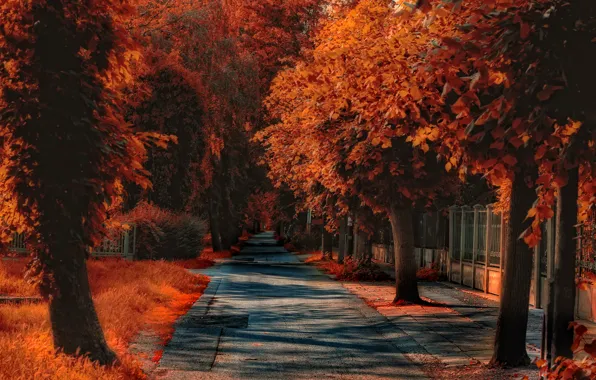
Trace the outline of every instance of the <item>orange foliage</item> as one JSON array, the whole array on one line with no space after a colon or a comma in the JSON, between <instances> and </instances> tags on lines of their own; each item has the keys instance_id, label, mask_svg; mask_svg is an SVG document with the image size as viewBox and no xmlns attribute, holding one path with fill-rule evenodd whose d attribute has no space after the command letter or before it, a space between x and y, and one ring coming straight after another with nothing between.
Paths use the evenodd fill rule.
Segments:
<instances>
[{"instance_id":1,"label":"orange foliage","mask_svg":"<svg viewBox=\"0 0 596 380\"><path fill-rule=\"evenodd\" d=\"M419 281L438 281L439 277L439 273L437 269L433 268L421 268L417 270L416 276Z\"/></svg>"},{"instance_id":2,"label":"orange foliage","mask_svg":"<svg viewBox=\"0 0 596 380\"><path fill-rule=\"evenodd\" d=\"M47 304L0 305L0 379L30 379L37 378L68 379L141 379L146 377L142 372L137 358L127 353L127 347L141 330L151 331L159 337L162 343L166 343L171 337L174 321L181 315L200 297L208 282L208 278L201 275L193 275L177 265L163 261L145 262L134 262L110 259L106 260L93 260L88 262L89 276L93 297L108 343L119 355L122 365L114 368L101 367L82 358L75 358L61 354L55 354L52 343ZM18 278L10 268L19 264L5 265L3 260L0 264L0 284L4 276L10 276L11 282ZM159 351L152 356L161 356Z\"/></svg>"},{"instance_id":3,"label":"orange foliage","mask_svg":"<svg viewBox=\"0 0 596 380\"><path fill-rule=\"evenodd\" d=\"M574 328L575 338L572 348L573 352L580 354L585 359L577 360L560 357L555 360L555 363L550 369L547 361L542 359L536 361L535 363L540 370L540 375L549 380L586 379L592 379L596 373L596 338L589 342L582 342L588 330L586 327L573 321L568 328Z\"/></svg>"}]
</instances>

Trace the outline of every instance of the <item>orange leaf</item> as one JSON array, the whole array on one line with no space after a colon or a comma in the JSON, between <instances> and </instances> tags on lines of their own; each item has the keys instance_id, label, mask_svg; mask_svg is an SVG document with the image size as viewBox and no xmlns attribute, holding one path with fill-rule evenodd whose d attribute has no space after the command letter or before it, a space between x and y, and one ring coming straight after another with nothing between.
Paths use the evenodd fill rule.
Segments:
<instances>
[{"instance_id":1,"label":"orange leaf","mask_svg":"<svg viewBox=\"0 0 596 380\"><path fill-rule=\"evenodd\" d=\"M528 23L522 22L520 26L520 37L523 39L527 39L530 33L530 27Z\"/></svg>"},{"instance_id":2,"label":"orange leaf","mask_svg":"<svg viewBox=\"0 0 596 380\"><path fill-rule=\"evenodd\" d=\"M511 166L513 166L518 162L516 158L512 155L508 154L509 155L504 156L502 160L505 163Z\"/></svg>"},{"instance_id":3,"label":"orange leaf","mask_svg":"<svg viewBox=\"0 0 596 380\"><path fill-rule=\"evenodd\" d=\"M593 343L585 344L584 347L584 351L589 354L594 358L596 358L596 339L591 342Z\"/></svg>"},{"instance_id":4,"label":"orange leaf","mask_svg":"<svg viewBox=\"0 0 596 380\"><path fill-rule=\"evenodd\" d=\"M564 88L561 86L553 86L548 85L544 86L544 87L542 91L541 91L537 94L537 98L541 101L545 101L549 99L553 94L554 92Z\"/></svg>"},{"instance_id":5,"label":"orange leaf","mask_svg":"<svg viewBox=\"0 0 596 380\"><path fill-rule=\"evenodd\" d=\"M410 88L410 93L413 99L416 101L420 100L422 98L422 94L420 90L417 86L412 86L414 87Z\"/></svg>"}]
</instances>

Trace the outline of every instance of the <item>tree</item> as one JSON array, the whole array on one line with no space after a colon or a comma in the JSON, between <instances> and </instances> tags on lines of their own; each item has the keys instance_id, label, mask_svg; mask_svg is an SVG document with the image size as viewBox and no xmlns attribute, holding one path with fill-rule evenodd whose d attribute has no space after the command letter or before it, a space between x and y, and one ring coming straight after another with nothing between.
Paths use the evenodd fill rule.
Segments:
<instances>
[{"instance_id":1,"label":"tree","mask_svg":"<svg viewBox=\"0 0 596 380\"><path fill-rule=\"evenodd\" d=\"M416 58L415 34L407 35L404 30L394 34L394 12L385 2L372 0L361 2L344 17L326 24L317 37L315 49L304 57L295 67L281 72L273 82L271 96L267 102L270 112L280 122L267 128L258 136L264 140L270 155L268 160L272 175L312 193L319 186L325 189L324 194L328 193L338 197L354 196L377 212L388 215L392 225L396 260L396 300L420 302L416 282L416 266L414 253L412 208L414 204L425 206L451 188L450 177L443 168L445 163L437 160L431 148L439 135L432 123L432 105L422 111L419 105L425 94L404 79L415 73L407 63ZM401 59L407 64L396 64Z\"/></svg>"},{"instance_id":2,"label":"tree","mask_svg":"<svg viewBox=\"0 0 596 380\"><path fill-rule=\"evenodd\" d=\"M6 222L32 231L32 249L43 292L48 298L54 345L68 354L82 353L103 364L111 364L116 356L107 346L91 297L85 262L89 247L98 244L104 234L106 214L110 202L120 197L119 179L135 182L147 188L150 184L142 164L146 156L143 139L158 137L153 134L136 135L120 114L121 86L131 80L130 61L138 54L122 25L122 20L131 10L124 1L73 1L65 0L31 1L6 0L0 6L0 17L3 27L0 33L0 127L2 133L2 194L13 201L14 210L3 204L2 214Z\"/></svg>"},{"instance_id":3,"label":"tree","mask_svg":"<svg viewBox=\"0 0 596 380\"><path fill-rule=\"evenodd\" d=\"M145 65L138 70L145 91L132 91L141 95L141 99L131 102L136 105L131 117L142 130L168 131L177 134L181 142L173 151L151 154L151 163L156 183L155 190L146 196L171 207L182 208L189 212L204 213L209 216L213 249L218 250L229 248L239 234L239 226L253 183L249 177L252 160L250 153L250 121L255 118L260 102L258 91L260 85L254 58L241 49L238 37L230 30L230 16L226 10L226 4L214 1L199 4L192 0L161 1L144 0L139 2L139 16L131 20L130 29L143 43L146 58Z\"/></svg>"},{"instance_id":4,"label":"tree","mask_svg":"<svg viewBox=\"0 0 596 380\"><path fill-rule=\"evenodd\" d=\"M496 186L511 182L510 211L505 256L505 268L493 363L515 365L526 363L528 359L525 349L528 295L531 271L530 250L522 246L518 236L522 236L528 247L534 247L541 238L540 223L554 215L552 208L556 192L568 211L567 217L559 218L560 243L567 242L557 249L562 266L557 282L566 289L564 293L570 296L570 285L573 281L573 254L569 242L574 233L573 213L577 219L575 189L565 189L566 177L562 172L578 166L577 153L587 151L573 144L582 123L594 124L586 101L594 91L594 83L580 79L592 76L583 59L571 58L580 52L595 51L591 42L594 33L589 17L593 11L589 2L577 2L572 5L557 1L528 2L519 0L506 3L492 2L471 2L447 6L431 4L430 16L441 20L436 28L442 30L440 46L435 46L426 56L429 64L423 69L436 75L435 82L443 85L443 96L454 115L441 124L444 154L466 171L483 172ZM564 316L555 328L568 337L573 333L565 330L572 315L563 311ZM570 310L569 303L562 302L561 310ZM577 187L575 179L569 187Z\"/></svg>"}]
</instances>

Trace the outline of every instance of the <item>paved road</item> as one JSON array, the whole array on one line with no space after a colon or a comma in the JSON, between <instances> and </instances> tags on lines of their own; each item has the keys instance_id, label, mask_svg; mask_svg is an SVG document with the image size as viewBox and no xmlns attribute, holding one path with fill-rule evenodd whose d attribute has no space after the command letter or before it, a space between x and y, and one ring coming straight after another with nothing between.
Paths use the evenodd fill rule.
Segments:
<instances>
[{"instance_id":1,"label":"paved road","mask_svg":"<svg viewBox=\"0 0 596 380\"><path fill-rule=\"evenodd\" d=\"M407 360L401 353L391 335L394 330L383 317L337 283L310 266L300 263L296 256L275 245L271 232L257 235L245 246L240 255L201 272L213 277L205 294L179 322L172 340L165 351L157 372L158 377L173 379L310 379L320 378L341 379L421 379L426 378L418 367Z\"/></svg>"}]
</instances>

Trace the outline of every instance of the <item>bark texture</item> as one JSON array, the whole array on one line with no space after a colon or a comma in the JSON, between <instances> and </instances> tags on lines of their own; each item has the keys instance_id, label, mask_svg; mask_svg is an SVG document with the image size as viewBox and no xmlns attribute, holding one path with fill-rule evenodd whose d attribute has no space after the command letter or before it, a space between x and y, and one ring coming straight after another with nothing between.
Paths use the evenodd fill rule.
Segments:
<instances>
[{"instance_id":1,"label":"bark texture","mask_svg":"<svg viewBox=\"0 0 596 380\"><path fill-rule=\"evenodd\" d=\"M338 259L337 259L340 264L344 262L344 257L346 253L346 248L347 226L347 218L343 216L340 220L339 231L339 244Z\"/></svg>"},{"instance_id":2,"label":"bark texture","mask_svg":"<svg viewBox=\"0 0 596 380\"><path fill-rule=\"evenodd\" d=\"M409 207L401 207L392 203L389 214L394 244L396 288L396 294L394 302L401 301L416 303L422 303L419 295L416 276L417 266L414 249L414 238L412 209Z\"/></svg>"},{"instance_id":3,"label":"bark texture","mask_svg":"<svg viewBox=\"0 0 596 380\"><path fill-rule=\"evenodd\" d=\"M332 258L333 242L333 235L330 233L324 228L323 227L322 236L322 251L324 256L327 257Z\"/></svg>"},{"instance_id":4,"label":"bark texture","mask_svg":"<svg viewBox=\"0 0 596 380\"><path fill-rule=\"evenodd\" d=\"M51 252L55 252L51 257L39 258L47 269L46 273L53 277L55 290L49 300L49 309L54 343L55 347L61 348L63 352L70 355L79 354L87 355L92 360L105 365L113 364L117 357L108 346L101 328L91 295L85 258L87 253L83 247L74 248L68 244L58 244L58 246L50 247Z\"/></svg>"},{"instance_id":5,"label":"bark texture","mask_svg":"<svg viewBox=\"0 0 596 380\"><path fill-rule=\"evenodd\" d=\"M216 201L211 197L209 201L208 211L211 235L212 247L214 252L222 251L221 233L220 229L219 218Z\"/></svg>"},{"instance_id":6,"label":"bark texture","mask_svg":"<svg viewBox=\"0 0 596 380\"><path fill-rule=\"evenodd\" d=\"M560 189L557 199L556 232L554 267L554 291L552 347L551 357L556 358L560 356L571 358L573 354L571 347L574 337L573 329L569 329L569 323L574 321L575 291L576 231L576 226L578 222L578 207L577 203L579 178L578 167L568 171L568 184Z\"/></svg>"},{"instance_id":7,"label":"bark texture","mask_svg":"<svg viewBox=\"0 0 596 380\"><path fill-rule=\"evenodd\" d=\"M526 219L527 212L531 208L536 197L535 191L526 185L523 174L518 173L513 181L510 202L510 209L508 225L505 231L505 246L503 251L505 256L501 288L500 304L494 346L494 350L491 365L519 366L526 365L530 362L526 349L526 336L533 255L533 250L519 237L529 225L530 221Z\"/></svg>"}]
</instances>

